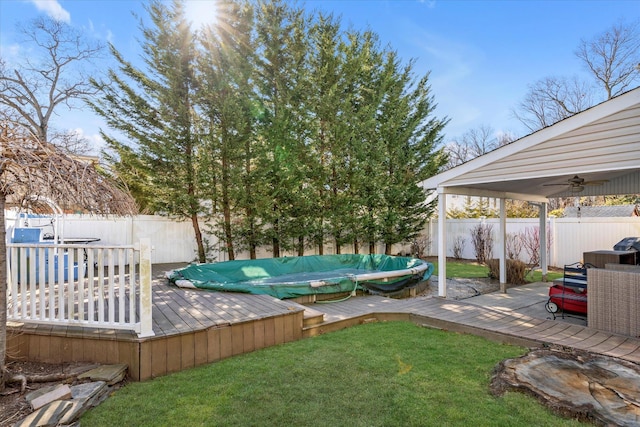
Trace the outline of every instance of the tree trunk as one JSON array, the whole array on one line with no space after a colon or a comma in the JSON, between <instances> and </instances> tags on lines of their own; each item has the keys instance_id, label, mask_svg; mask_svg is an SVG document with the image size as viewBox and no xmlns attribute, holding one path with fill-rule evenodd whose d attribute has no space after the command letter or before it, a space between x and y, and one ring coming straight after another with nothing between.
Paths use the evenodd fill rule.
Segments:
<instances>
[{"instance_id":1,"label":"tree trunk","mask_svg":"<svg viewBox=\"0 0 640 427\"><path fill-rule=\"evenodd\" d=\"M6 254L7 250L6 243L5 212L5 205L6 195L0 192L0 224L3 224L0 228L0 392L5 389L5 368L7 345L7 275Z\"/></svg>"},{"instance_id":2,"label":"tree trunk","mask_svg":"<svg viewBox=\"0 0 640 427\"><path fill-rule=\"evenodd\" d=\"M225 246L229 261L230 260L235 260L235 253L233 244L232 227L231 223L232 219L231 210L231 204L229 190L231 185L230 180L230 176L229 155L227 149L227 143L225 143L225 139L223 136L222 159L222 189L223 223Z\"/></svg>"},{"instance_id":3,"label":"tree trunk","mask_svg":"<svg viewBox=\"0 0 640 427\"><path fill-rule=\"evenodd\" d=\"M224 217L224 222L225 244L226 250L229 260L235 260L235 254L232 237L231 222L231 210L228 201L224 201L223 213Z\"/></svg>"},{"instance_id":4,"label":"tree trunk","mask_svg":"<svg viewBox=\"0 0 640 427\"><path fill-rule=\"evenodd\" d=\"M279 220L276 218L274 221L273 226L273 230L274 236L272 239L272 246L273 256L274 258L278 258L280 257L280 253L279 230ZM273 210L275 212L277 212L277 206L274 205Z\"/></svg>"},{"instance_id":5,"label":"tree trunk","mask_svg":"<svg viewBox=\"0 0 640 427\"><path fill-rule=\"evenodd\" d=\"M205 250L202 238L202 234L199 226L197 214L193 213L191 216L192 225L194 230L197 245L198 253L198 260L201 264L206 262L206 257Z\"/></svg>"}]
</instances>

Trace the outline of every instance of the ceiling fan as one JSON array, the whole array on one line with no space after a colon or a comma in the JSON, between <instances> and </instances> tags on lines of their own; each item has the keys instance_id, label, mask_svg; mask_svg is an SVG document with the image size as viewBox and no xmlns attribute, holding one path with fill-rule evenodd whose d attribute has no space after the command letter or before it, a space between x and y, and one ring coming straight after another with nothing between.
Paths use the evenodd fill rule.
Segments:
<instances>
[{"instance_id":1,"label":"ceiling fan","mask_svg":"<svg viewBox=\"0 0 640 427\"><path fill-rule=\"evenodd\" d=\"M558 184L543 184L543 186L568 186L568 190L573 193L579 193L584 191L585 186L590 185L601 185L609 181L607 180L601 180L585 181L585 179L576 175L569 179L568 179L566 183Z\"/></svg>"}]
</instances>

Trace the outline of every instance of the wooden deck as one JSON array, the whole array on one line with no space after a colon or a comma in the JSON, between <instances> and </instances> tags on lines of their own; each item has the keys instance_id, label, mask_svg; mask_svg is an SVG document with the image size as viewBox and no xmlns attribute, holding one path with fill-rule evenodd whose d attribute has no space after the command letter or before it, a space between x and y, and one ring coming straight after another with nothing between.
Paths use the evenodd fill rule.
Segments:
<instances>
[{"instance_id":1,"label":"wooden deck","mask_svg":"<svg viewBox=\"0 0 640 427\"><path fill-rule=\"evenodd\" d=\"M479 335L497 341L532 347L548 344L577 348L640 363L640 339L607 333L563 321L536 317L514 310L502 310L473 303L473 299L459 301L432 297L419 297L400 300L374 296L354 297L342 302L307 306L266 296L181 289L156 280L153 285L153 337L139 338L135 333L119 330L108 330L82 327L23 324L9 324L8 355L42 362L89 361L104 363L125 363L129 365L129 374L133 380L144 380L259 349L316 335L371 321L403 320L426 326Z\"/></svg>"},{"instance_id":2,"label":"wooden deck","mask_svg":"<svg viewBox=\"0 0 640 427\"><path fill-rule=\"evenodd\" d=\"M64 326L9 323L8 352L11 357L51 363L70 361L89 361L101 363L125 363L129 365L129 374L133 380L143 380L163 375L240 354L302 338L303 316L304 308L298 304L285 302L269 296L213 292L178 288L156 280L152 286L153 302L153 337L140 338L133 332L111 329L101 329L78 326Z\"/></svg>"}]
</instances>

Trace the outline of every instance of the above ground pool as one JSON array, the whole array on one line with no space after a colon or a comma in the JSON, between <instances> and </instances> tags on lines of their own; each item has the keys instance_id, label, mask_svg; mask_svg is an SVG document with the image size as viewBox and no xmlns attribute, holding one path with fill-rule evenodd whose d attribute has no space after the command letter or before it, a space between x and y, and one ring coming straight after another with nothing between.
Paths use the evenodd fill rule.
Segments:
<instances>
[{"instance_id":1,"label":"above ground pool","mask_svg":"<svg viewBox=\"0 0 640 427\"><path fill-rule=\"evenodd\" d=\"M377 254L371 255L341 254L335 255L288 257L248 260L238 260L205 264L194 264L168 273L168 279L177 286L222 291L266 294L282 299L307 295L332 294L360 291L378 294L392 294L414 286L429 279L434 269L434 265L418 258L381 255Z\"/></svg>"}]
</instances>

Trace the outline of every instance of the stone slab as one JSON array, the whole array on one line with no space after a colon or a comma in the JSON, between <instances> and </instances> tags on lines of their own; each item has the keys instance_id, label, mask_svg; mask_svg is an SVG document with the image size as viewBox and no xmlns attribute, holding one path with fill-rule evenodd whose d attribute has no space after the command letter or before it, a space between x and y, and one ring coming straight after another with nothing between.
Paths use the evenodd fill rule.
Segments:
<instances>
[{"instance_id":1,"label":"stone slab","mask_svg":"<svg viewBox=\"0 0 640 427\"><path fill-rule=\"evenodd\" d=\"M58 400L62 400L71 398L71 391L68 385L64 384L54 386L53 390L47 392L34 398L30 403L33 409L36 410L54 401Z\"/></svg>"},{"instance_id":2,"label":"stone slab","mask_svg":"<svg viewBox=\"0 0 640 427\"><path fill-rule=\"evenodd\" d=\"M82 374L77 377L80 379L90 379L93 381L105 381L109 385L115 384L123 380L129 365L123 364L115 364L113 365L103 365Z\"/></svg>"},{"instance_id":3,"label":"stone slab","mask_svg":"<svg viewBox=\"0 0 640 427\"><path fill-rule=\"evenodd\" d=\"M53 384L55 385L46 386L27 393L25 395L25 399L29 404L33 400L52 391L57 387L58 387L58 384Z\"/></svg>"},{"instance_id":4,"label":"stone slab","mask_svg":"<svg viewBox=\"0 0 640 427\"><path fill-rule=\"evenodd\" d=\"M14 427L53 427L57 426L64 415L73 405L73 403L69 401L55 401L35 411L25 418L14 425Z\"/></svg>"},{"instance_id":5,"label":"stone slab","mask_svg":"<svg viewBox=\"0 0 640 427\"><path fill-rule=\"evenodd\" d=\"M70 401L71 405L61 418L58 423L60 425L69 425L75 421L80 418L81 415L85 413L88 408L80 401Z\"/></svg>"},{"instance_id":6,"label":"stone slab","mask_svg":"<svg viewBox=\"0 0 640 427\"><path fill-rule=\"evenodd\" d=\"M97 381L93 382L76 385L71 387L71 395L72 399L84 401L88 400L90 398L96 394L101 392L107 387L106 382L102 381Z\"/></svg>"}]
</instances>

